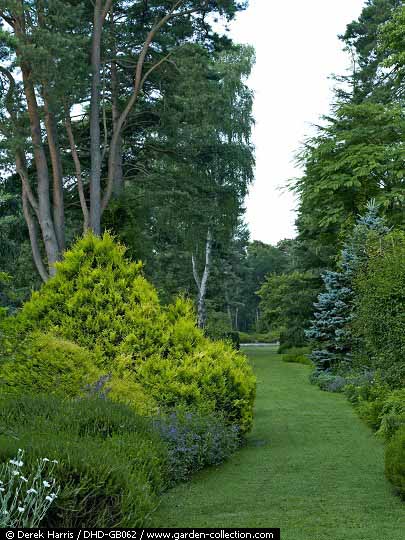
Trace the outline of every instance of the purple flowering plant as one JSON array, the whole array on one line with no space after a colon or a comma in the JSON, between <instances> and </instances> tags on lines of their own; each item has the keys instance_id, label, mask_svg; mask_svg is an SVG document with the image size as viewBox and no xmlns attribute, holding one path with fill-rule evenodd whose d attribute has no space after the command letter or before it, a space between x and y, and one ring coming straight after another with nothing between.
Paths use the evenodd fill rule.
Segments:
<instances>
[{"instance_id":1,"label":"purple flowering plant","mask_svg":"<svg viewBox=\"0 0 405 540\"><path fill-rule=\"evenodd\" d=\"M168 451L167 472L169 485L186 480L195 472L207 466L220 464L231 456L240 445L241 438L239 427L228 423L218 414L178 409L165 415L160 416L154 420L154 427L167 446Z\"/></svg>"}]
</instances>

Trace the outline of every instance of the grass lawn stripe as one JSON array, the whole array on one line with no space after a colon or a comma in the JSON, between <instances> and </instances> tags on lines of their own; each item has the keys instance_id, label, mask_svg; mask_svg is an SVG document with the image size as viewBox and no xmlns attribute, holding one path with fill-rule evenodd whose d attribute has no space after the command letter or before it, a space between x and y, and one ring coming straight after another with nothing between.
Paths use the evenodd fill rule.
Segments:
<instances>
[{"instance_id":1,"label":"grass lawn stripe","mask_svg":"<svg viewBox=\"0 0 405 540\"><path fill-rule=\"evenodd\" d=\"M153 517L153 527L281 527L283 540L405 540L405 505L393 493L392 488L384 476L384 458L383 445L357 417L344 396L322 392L308 382L309 368L303 365L282 363L273 346L244 348L251 359L258 378L255 424L246 446L224 465L206 470L196 475L191 482L178 486L165 495L161 505Z\"/></svg>"}]
</instances>

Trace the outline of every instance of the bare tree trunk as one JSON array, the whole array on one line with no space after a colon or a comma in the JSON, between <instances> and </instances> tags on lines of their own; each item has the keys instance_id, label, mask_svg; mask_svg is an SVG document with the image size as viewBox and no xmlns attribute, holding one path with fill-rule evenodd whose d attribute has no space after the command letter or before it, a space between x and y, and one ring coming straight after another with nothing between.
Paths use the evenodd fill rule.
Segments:
<instances>
[{"instance_id":1,"label":"bare tree trunk","mask_svg":"<svg viewBox=\"0 0 405 540\"><path fill-rule=\"evenodd\" d=\"M211 265L212 239L211 229L208 229L207 236L205 254L205 265L203 275L200 281L194 254L192 256L193 275L197 286L198 291L197 308L198 326L203 329L206 325L206 312L205 301L207 286Z\"/></svg>"},{"instance_id":2,"label":"bare tree trunk","mask_svg":"<svg viewBox=\"0 0 405 540\"><path fill-rule=\"evenodd\" d=\"M54 275L56 271L54 265L59 260L60 252L52 217L49 191L50 185L48 167L42 141L39 112L34 89L32 81L30 77L30 69L25 62L21 62L24 90L26 98L32 138L37 175L38 208L39 212L39 222L46 251L50 276Z\"/></svg>"},{"instance_id":3,"label":"bare tree trunk","mask_svg":"<svg viewBox=\"0 0 405 540\"><path fill-rule=\"evenodd\" d=\"M65 230L64 207L63 184L62 161L58 139L56 122L52 100L51 96L48 91L49 87L45 79L42 83L42 99L44 104L45 122L49 152L51 161L53 183L52 188L53 224L58 244L59 256L65 251ZM45 3L43 0L37 0L38 21L40 28L46 28Z\"/></svg>"},{"instance_id":4,"label":"bare tree trunk","mask_svg":"<svg viewBox=\"0 0 405 540\"><path fill-rule=\"evenodd\" d=\"M94 4L94 17L91 56L92 86L90 108L91 108L90 117L90 151L91 161L90 184L90 227L96 235L100 235L101 231L101 161L100 138L100 98L101 78L100 74L101 64L101 41L103 21L103 13L102 0L96 0Z\"/></svg>"},{"instance_id":5,"label":"bare tree trunk","mask_svg":"<svg viewBox=\"0 0 405 540\"><path fill-rule=\"evenodd\" d=\"M22 184L22 194L23 212L28 229L34 263L41 278L45 282L50 278L43 262L38 243L38 235L37 224L32 214L32 210L33 210L39 222L39 211L38 204L33 194L29 183L28 172L26 166L25 154L21 150L16 149L15 156L17 173L19 174Z\"/></svg>"},{"instance_id":6,"label":"bare tree trunk","mask_svg":"<svg viewBox=\"0 0 405 540\"><path fill-rule=\"evenodd\" d=\"M47 134L48 144L51 160L53 179L53 188L52 192L53 198L53 218L56 235L60 252L64 252L66 247L65 240L65 228L64 207L63 180L62 163L55 118L49 98L44 90L43 94L45 117L45 123Z\"/></svg>"},{"instance_id":7,"label":"bare tree trunk","mask_svg":"<svg viewBox=\"0 0 405 540\"><path fill-rule=\"evenodd\" d=\"M239 307L237 306L235 310L235 320L234 329L237 331L239 331L238 325L239 321L238 322Z\"/></svg>"},{"instance_id":8,"label":"bare tree trunk","mask_svg":"<svg viewBox=\"0 0 405 540\"><path fill-rule=\"evenodd\" d=\"M29 234L33 258L37 270L40 275L41 279L45 282L50 278L43 263L38 243L38 235L37 226L35 220L32 215L30 205L28 198L27 191L23 185L22 193L23 211Z\"/></svg>"},{"instance_id":9,"label":"bare tree trunk","mask_svg":"<svg viewBox=\"0 0 405 540\"><path fill-rule=\"evenodd\" d=\"M16 149L15 154L16 170L20 177L22 184L22 186L25 191L26 195L31 207L35 213L38 223L40 220L39 209L37 200L36 200L31 188L29 181L27 169L26 165L26 161L24 153L20 149Z\"/></svg>"},{"instance_id":10,"label":"bare tree trunk","mask_svg":"<svg viewBox=\"0 0 405 540\"><path fill-rule=\"evenodd\" d=\"M38 203L30 186L25 156L23 151L17 147L15 151L15 160L17 173L19 174L22 184L22 199L24 216L27 224L34 262L43 281L47 281L49 277L42 259L38 243L38 238L36 222L31 212L31 207L39 223L40 219L40 212ZM9 88L4 99L6 106L14 127L18 131L18 122L17 115L13 107L13 94L16 86L14 78L11 73L7 69L0 66L0 72L4 74L9 80Z\"/></svg>"},{"instance_id":11,"label":"bare tree trunk","mask_svg":"<svg viewBox=\"0 0 405 540\"><path fill-rule=\"evenodd\" d=\"M92 37L91 60L92 82L90 105L90 151L91 161L90 184L90 227L96 235L101 235L101 177L102 155L100 145L100 108L101 86L101 42L103 26L106 16L112 5L112 0L95 0L94 5L93 33Z\"/></svg>"}]
</instances>

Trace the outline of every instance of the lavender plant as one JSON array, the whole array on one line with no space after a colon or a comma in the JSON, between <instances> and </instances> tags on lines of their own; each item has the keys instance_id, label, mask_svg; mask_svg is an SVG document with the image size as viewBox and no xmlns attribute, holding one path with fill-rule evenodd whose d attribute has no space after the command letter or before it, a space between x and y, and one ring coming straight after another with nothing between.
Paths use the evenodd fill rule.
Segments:
<instances>
[{"instance_id":1,"label":"lavender plant","mask_svg":"<svg viewBox=\"0 0 405 540\"><path fill-rule=\"evenodd\" d=\"M170 484L186 480L193 473L207 466L218 464L226 460L240 446L240 429L235 425L229 425L219 416L213 414L185 411L180 409L154 420L154 426L168 447L168 475Z\"/></svg>"},{"instance_id":2,"label":"lavender plant","mask_svg":"<svg viewBox=\"0 0 405 540\"><path fill-rule=\"evenodd\" d=\"M24 451L19 449L16 457L0 465L0 528L11 528L22 527L27 528L38 527L53 502L57 497L59 489L55 484L52 474L57 461L46 458L39 459L35 470L28 472L24 472Z\"/></svg>"}]
</instances>

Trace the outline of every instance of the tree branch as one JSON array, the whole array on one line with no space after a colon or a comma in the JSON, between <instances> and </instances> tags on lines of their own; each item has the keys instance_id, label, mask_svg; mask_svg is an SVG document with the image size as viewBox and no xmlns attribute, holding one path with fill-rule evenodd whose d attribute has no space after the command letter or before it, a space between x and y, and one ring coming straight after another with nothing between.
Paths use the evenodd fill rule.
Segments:
<instances>
[{"instance_id":1,"label":"tree branch","mask_svg":"<svg viewBox=\"0 0 405 540\"><path fill-rule=\"evenodd\" d=\"M73 161L74 161L77 184L79 195L80 202L84 219L84 232L89 228L89 212L85 197L83 184L82 177L82 173L80 160L78 154L71 123L70 113L67 107L65 105L65 124L67 132L71 150Z\"/></svg>"},{"instance_id":2,"label":"tree branch","mask_svg":"<svg viewBox=\"0 0 405 540\"><path fill-rule=\"evenodd\" d=\"M102 104L102 115L103 121L104 137L103 148L101 156L101 163L103 162L106 154L108 143L107 117L106 116L105 95L105 79L103 75L103 83Z\"/></svg>"},{"instance_id":3,"label":"tree branch","mask_svg":"<svg viewBox=\"0 0 405 540\"><path fill-rule=\"evenodd\" d=\"M15 111L14 113L12 106L13 106L12 94L13 95L16 85L15 80L11 72L7 69L0 65L0 73L5 75L9 82L9 87L4 100L8 112L14 123L16 119Z\"/></svg>"},{"instance_id":4,"label":"tree branch","mask_svg":"<svg viewBox=\"0 0 405 540\"><path fill-rule=\"evenodd\" d=\"M154 71L162 64L169 59L169 58L172 54L172 52L169 53L159 61L157 62L146 72L141 81L140 86L142 88L145 82L153 71Z\"/></svg>"},{"instance_id":5,"label":"tree branch","mask_svg":"<svg viewBox=\"0 0 405 540\"><path fill-rule=\"evenodd\" d=\"M177 9L182 5L185 0L176 0L173 4L169 12L156 23L148 33L137 61L134 80L134 90L118 120L111 140L109 152L108 175L107 186L101 204L101 213L103 213L109 202L113 191L115 169L116 149L121 132L129 114L135 104L147 78L160 64L168 58L165 58L158 62L143 76L142 75L146 57L150 46L159 30L172 18L176 16L184 16L201 10L208 6L208 0L204 0L201 6L188 10L176 12Z\"/></svg>"},{"instance_id":6,"label":"tree branch","mask_svg":"<svg viewBox=\"0 0 405 540\"><path fill-rule=\"evenodd\" d=\"M39 206L32 191L29 181L24 152L20 148L15 151L15 156L16 170L19 175L26 193L26 195L39 221ZM18 127L17 116L13 108L13 101L12 96L16 86L15 80L11 72L7 69L1 66L0 67L0 73L3 73L7 78L9 82L9 88L5 98L6 108L15 129Z\"/></svg>"}]
</instances>

